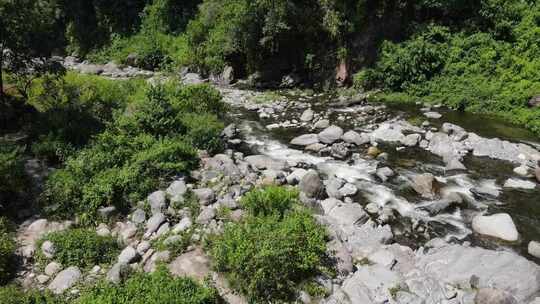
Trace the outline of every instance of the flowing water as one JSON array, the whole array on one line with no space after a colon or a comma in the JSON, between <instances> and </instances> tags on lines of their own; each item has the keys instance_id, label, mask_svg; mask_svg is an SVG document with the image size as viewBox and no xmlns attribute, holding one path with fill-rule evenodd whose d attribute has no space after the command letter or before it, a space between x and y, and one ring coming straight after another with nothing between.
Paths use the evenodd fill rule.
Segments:
<instances>
[{"instance_id":1,"label":"flowing water","mask_svg":"<svg viewBox=\"0 0 540 304\"><path fill-rule=\"evenodd\" d=\"M362 131L366 125L395 117L426 120L416 106L392 106L380 111L381 105L373 106L379 113L373 117L357 110L360 106L332 109L327 105L334 101L331 96L319 95L313 97L288 95L287 99L291 106L279 107L275 114L268 118L260 118L257 112L235 107L233 119L239 126L251 151L307 167L317 168L319 172L327 176L334 175L355 184L360 191L354 200L362 204L374 203L381 208L390 209L395 217L391 224L396 240L409 246L418 247L433 237L441 237L450 241L469 242L485 247L514 250L534 261L527 253L527 243L532 240L540 241L540 186L533 190L502 189L502 185L506 179L515 175L512 170L516 165L504 161L468 156L463 161L468 170L459 172L446 172L442 159L418 147L399 150L393 145L381 145L380 149L389 154L388 160L383 163L365 156L366 147L361 147L354 151L357 155L343 161L308 153L289 145L290 139L303 134L317 132L305 126L279 127L269 130L266 126L277 122L290 121L294 124L305 108L309 106L317 113L322 113L331 123L342 127L345 131L352 130ZM491 116L461 113L448 110L437 109L444 117L439 120L430 120L432 126L439 127L444 122L451 122L479 135L488 138L496 137L515 142L524 142L535 145L540 143L538 138L526 130L505 123ZM506 243L472 234L471 221L474 216L481 213L491 214L501 212L510 213L520 233L520 242ZM441 193L458 192L464 200L464 204L445 206L444 202L421 199L409 186L411 177L428 171L445 182ZM398 176L384 183L373 175L378 166L389 166ZM483 196L471 190L478 187L501 192L497 198Z\"/></svg>"}]
</instances>

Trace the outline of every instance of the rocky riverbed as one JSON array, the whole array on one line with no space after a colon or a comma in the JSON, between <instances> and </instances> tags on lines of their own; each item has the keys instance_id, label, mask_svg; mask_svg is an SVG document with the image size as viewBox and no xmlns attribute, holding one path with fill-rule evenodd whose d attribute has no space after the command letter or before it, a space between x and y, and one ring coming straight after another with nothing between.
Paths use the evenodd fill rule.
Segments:
<instances>
[{"instance_id":1,"label":"rocky riverbed","mask_svg":"<svg viewBox=\"0 0 540 304\"><path fill-rule=\"evenodd\" d=\"M263 184L286 184L300 188L302 202L313 209L319 222L327 226L330 237L328 247L339 273L334 279L322 276L316 279L326 288L328 298L315 300L303 292L298 299L304 303L540 303L540 221L539 150L536 142L489 137L446 120L448 111L441 108L419 105L415 115L423 118L412 120L410 113L366 101L366 95L340 96L300 92L273 95L228 87L218 87L231 108L229 119L231 123L222 134L230 147L225 153L213 156L202 154L201 168L175 181L167 189L157 189L124 220L113 223L105 221L97 229L97 233L114 235L126 246L111 269L102 269L98 266L87 272L71 267L65 269L53 261L47 265L32 265L33 252L51 248L35 248L35 240L45 232L64 229L73 223L32 219L20 227L19 237L21 254L28 262L19 277L28 285L35 285L60 293L66 291L77 293L77 283L104 277L114 282L119 280L127 267L153 271L157 262L166 262L174 275L186 275L201 279L210 276L228 303L246 303L245 299L230 290L225 278L211 271L209 259L197 245L191 245L187 252L177 257L153 247L151 241L164 236L172 238L196 224L200 225L192 236L197 241L209 233L221 232L225 219L218 211L225 207L231 210L230 220L240 220L244 212L238 202L240 197L255 186ZM182 201L188 192L195 193L201 212L193 215L189 209L177 209L175 202ZM190 84L205 81L195 74L184 74L184 81ZM84 72L87 66L69 59L74 69ZM113 210L104 208L103 217L112 219ZM142 70L138 75L161 77Z\"/></svg>"}]
</instances>

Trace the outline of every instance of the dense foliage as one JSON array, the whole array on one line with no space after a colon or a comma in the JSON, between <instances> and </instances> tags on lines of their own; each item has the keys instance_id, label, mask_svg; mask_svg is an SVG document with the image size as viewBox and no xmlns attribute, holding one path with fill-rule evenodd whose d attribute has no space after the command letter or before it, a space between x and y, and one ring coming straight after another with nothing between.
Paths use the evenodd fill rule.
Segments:
<instances>
[{"instance_id":1,"label":"dense foliage","mask_svg":"<svg viewBox=\"0 0 540 304\"><path fill-rule=\"evenodd\" d=\"M296 204L298 204L298 194L296 190L277 186L268 186L264 188L253 190L242 197L241 204L248 212L254 216L266 216L273 215L282 216Z\"/></svg>"},{"instance_id":2,"label":"dense foliage","mask_svg":"<svg viewBox=\"0 0 540 304\"><path fill-rule=\"evenodd\" d=\"M36 290L27 291L23 291L23 289L17 286L13 285L9 285L0 287L0 304L62 304L66 302L59 298L58 298L47 292L35 291Z\"/></svg>"},{"instance_id":3,"label":"dense foliage","mask_svg":"<svg viewBox=\"0 0 540 304\"><path fill-rule=\"evenodd\" d=\"M14 253L16 246L13 233L9 223L7 219L3 217L0 217L0 285L5 284L11 277L13 269ZM2 298L0 295L0 299Z\"/></svg>"},{"instance_id":4,"label":"dense foliage","mask_svg":"<svg viewBox=\"0 0 540 304\"><path fill-rule=\"evenodd\" d=\"M415 34L412 38L402 43L385 42L382 47L380 59L373 69L363 71L356 76L356 83L358 87L369 89L378 87L390 92L400 92L410 101L424 100L436 103L442 103L456 109L478 112L496 113L516 123L523 125L540 134L540 109L528 109L526 105L530 98L540 93L540 49L537 44L540 39L540 4L528 4L521 1L507 1L499 7L484 6L484 15L494 14L489 32L453 31L450 27L429 26ZM396 95L382 95L382 99L396 99ZM498 1L486 1L487 4L495 5Z\"/></svg>"},{"instance_id":5,"label":"dense foliage","mask_svg":"<svg viewBox=\"0 0 540 304\"><path fill-rule=\"evenodd\" d=\"M54 260L60 263L66 267L71 266L77 266L83 268L88 268L96 265L105 264L111 264L119 253L119 246L115 239L109 236L100 236L92 229L75 228L64 231L50 233L44 236L38 243L39 246L45 241L49 241L53 243L55 249ZM42 260L47 259L40 253L38 253Z\"/></svg>"},{"instance_id":6,"label":"dense foliage","mask_svg":"<svg viewBox=\"0 0 540 304\"><path fill-rule=\"evenodd\" d=\"M110 283L102 283L91 290L83 294L80 299L75 302L79 304L165 304L215 304L222 303L215 289L213 288L201 285L188 278L173 278L169 272L163 266L151 274L141 273L137 273L130 277L128 280L117 285Z\"/></svg>"},{"instance_id":7,"label":"dense foliage","mask_svg":"<svg viewBox=\"0 0 540 304\"><path fill-rule=\"evenodd\" d=\"M205 85L183 87L175 82L154 87L143 85L127 97L129 101L122 110L117 111L105 130L94 137L89 145L68 158L63 169L55 171L48 180L43 197L43 201L49 210L64 217L74 214L81 216L82 221L93 221L96 217L98 208L106 206L115 206L120 210L126 210L130 204L142 198L159 187L161 183L176 175L194 168L197 164L196 148L217 152L222 148L219 137L224 125L218 119L225 111L219 92ZM91 103L99 108L99 104Z\"/></svg>"},{"instance_id":8,"label":"dense foliage","mask_svg":"<svg viewBox=\"0 0 540 304\"><path fill-rule=\"evenodd\" d=\"M14 211L12 209L17 201L24 196L26 190L27 192L27 178L24 169L24 164L22 152L22 148L4 141L0 140L0 212L5 215Z\"/></svg>"},{"instance_id":9,"label":"dense foliage","mask_svg":"<svg viewBox=\"0 0 540 304\"><path fill-rule=\"evenodd\" d=\"M243 222L230 224L225 229L223 235L217 237L211 244L211 253L217 270L227 274L233 287L244 293L251 301L258 303L292 299L300 283L318 273L324 265L326 252L325 231L308 212L301 210L294 210L299 206L291 204L297 200L297 193L273 188L268 188L264 190L258 190L248 195L244 202L252 207L264 206L264 212L250 215ZM269 202L270 198L276 198L279 202L275 204Z\"/></svg>"}]
</instances>

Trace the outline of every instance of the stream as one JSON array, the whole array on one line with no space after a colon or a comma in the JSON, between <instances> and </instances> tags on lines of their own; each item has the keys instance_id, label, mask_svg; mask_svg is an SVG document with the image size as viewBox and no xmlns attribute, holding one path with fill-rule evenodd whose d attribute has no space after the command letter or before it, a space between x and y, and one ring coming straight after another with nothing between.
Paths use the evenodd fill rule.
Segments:
<instances>
[{"instance_id":1,"label":"stream","mask_svg":"<svg viewBox=\"0 0 540 304\"><path fill-rule=\"evenodd\" d=\"M467 155L462 160L467 170L446 170L442 158L417 146L405 148L401 145L383 142L378 144L379 149L388 154L386 159L382 160L366 156L366 150L369 144L351 148L350 156L340 160L320 153L304 152L301 147L290 145L292 139L303 134L323 131L314 129L312 121L302 122L300 118L305 109L312 109L316 117L328 119L330 125L337 125L345 131L371 132L378 123L389 121L429 121L428 130L437 131L445 121L461 126L468 132L473 132L484 138L494 138L523 143L538 147L540 140L530 132L486 115L463 113L441 108L435 110L443 116L438 119L425 118L420 106L384 105L363 103L354 106L334 107L328 105L337 101L335 96L321 95L300 95L282 94L282 102L260 102L259 93L252 92L247 96L239 97L242 93L223 88L222 92L233 106L233 121L238 125L251 152L267 155L273 158L308 167L316 168L324 174L336 176L355 185L360 191L353 199L364 206L376 204L380 209L392 209L392 218L389 222L397 242L416 249L435 237L461 243L466 242L490 249L511 250L539 264L540 260L526 253L529 241L540 240L540 187L529 189L502 188L507 178L521 178L512 171L517 165L508 161ZM478 235L471 228L472 218L479 214L509 213L521 235L517 242L508 242ZM465 203L440 206L442 200L425 200L409 187L413 176L431 172L442 184L441 193L458 193ZM384 183L374 176L377 167L390 167L397 175ZM483 195L492 192L498 195Z\"/></svg>"}]
</instances>

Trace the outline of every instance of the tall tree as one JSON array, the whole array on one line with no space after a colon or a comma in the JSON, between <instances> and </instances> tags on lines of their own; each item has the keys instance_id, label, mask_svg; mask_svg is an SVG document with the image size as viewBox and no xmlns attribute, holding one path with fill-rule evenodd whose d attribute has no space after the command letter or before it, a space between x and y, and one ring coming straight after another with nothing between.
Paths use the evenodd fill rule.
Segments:
<instances>
[{"instance_id":1,"label":"tall tree","mask_svg":"<svg viewBox=\"0 0 540 304\"><path fill-rule=\"evenodd\" d=\"M10 73L16 81L20 91L24 96L33 78L47 72L59 69L58 65L52 63L49 59L53 51L59 44L61 30L57 21L57 8L53 1L37 0L0 0L0 63L1 61L0 78L6 72ZM4 99L5 93L2 87L0 93Z\"/></svg>"}]
</instances>

